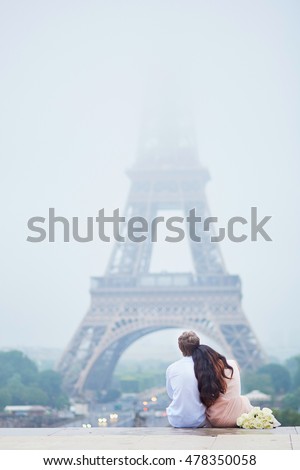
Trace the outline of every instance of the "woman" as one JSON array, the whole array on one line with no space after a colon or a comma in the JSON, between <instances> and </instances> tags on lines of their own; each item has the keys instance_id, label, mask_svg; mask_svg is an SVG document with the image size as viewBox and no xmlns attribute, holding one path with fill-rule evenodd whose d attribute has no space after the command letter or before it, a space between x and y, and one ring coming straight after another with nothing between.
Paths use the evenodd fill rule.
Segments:
<instances>
[{"instance_id":1,"label":"woman","mask_svg":"<svg viewBox=\"0 0 300 470\"><path fill-rule=\"evenodd\" d=\"M243 413L247 413L253 408L249 401L245 396L241 396L240 373L236 362L232 360L227 361L226 358L207 345L200 345L193 351L194 370L198 383L198 387L201 402L206 406L206 414L208 422L214 427L236 427L236 419Z\"/></svg>"}]
</instances>

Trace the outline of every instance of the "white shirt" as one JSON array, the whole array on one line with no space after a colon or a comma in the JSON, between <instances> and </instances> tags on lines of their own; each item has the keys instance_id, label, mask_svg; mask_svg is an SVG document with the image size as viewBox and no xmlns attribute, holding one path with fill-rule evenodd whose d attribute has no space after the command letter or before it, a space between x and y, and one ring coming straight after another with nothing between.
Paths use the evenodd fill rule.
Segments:
<instances>
[{"instance_id":1,"label":"white shirt","mask_svg":"<svg viewBox=\"0 0 300 470\"><path fill-rule=\"evenodd\" d=\"M172 401L167 410L166 409L169 422L173 427L202 427L205 423L205 407L200 400L196 377L194 371L194 363L192 357L188 356L181 359L172 364L167 368L166 375L166 383L167 393Z\"/></svg>"}]
</instances>

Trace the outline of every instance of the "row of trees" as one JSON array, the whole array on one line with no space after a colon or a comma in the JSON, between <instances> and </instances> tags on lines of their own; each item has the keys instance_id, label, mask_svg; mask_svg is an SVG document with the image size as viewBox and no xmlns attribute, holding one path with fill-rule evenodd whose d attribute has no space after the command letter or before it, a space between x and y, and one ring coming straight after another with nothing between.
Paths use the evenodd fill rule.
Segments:
<instances>
[{"instance_id":1,"label":"row of trees","mask_svg":"<svg viewBox=\"0 0 300 470\"><path fill-rule=\"evenodd\" d=\"M58 409L63 408L68 402L67 396L63 393L61 385L61 378L59 374L52 370L39 371L35 363L20 351L11 351L7 352L0 352L0 411L7 405L43 405Z\"/></svg>"},{"instance_id":2,"label":"row of trees","mask_svg":"<svg viewBox=\"0 0 300 470\"><path fill-rule=\"evenodd\" d=\"M246 393L254 389L258 389L263 392L272 395L274 398L280 396L284 395L291 407L297 409L300 407L300 402L297 398L300 392L300 355L286 361L285 365L275 364L277 363L271 363L261 367L254 373L243 373L243 388Z\"/></svg>"},{"instance_id":3,"label":"row of trees","mask_svg":"<svg viewBox=\"0 0 300 470\"><path fill-rule=\"evenodd\" d=\"M275 409L275 414L278 420L284 425L300 425L300 355L288 359L284 365L273 363L268 364L260 368L254 373L244 373L242 377L243 392L247 393L253 390L257 389L267 394L271 395L272 399L270 406Z\"/></svg>"},{"instance_id":4,"label":"row of trees","mask_svg":"<svg viewBox=\"0 0 300 470\"><path fill-rule=\"evenodd\" d=\"M68 404L68 397L62 392L62 383L60 374L52 370L39 371L35 363L20 351L11 351L7 352L0 352L0 411L7 405L43 405L58 409L62 408ZM247 393L256 389L268 394L273 398L269 405L273 408L277 408L276 415L283 425L300 425L300 355L290 359L283 365L274 363L268 364L251 373L244 373L242 377L243 393ZM161 364L151 364L152 368L147 364L144 365L147 370L136 370L131 367L127 370L117 371L114 385L116 390L112 390L112 396L106 397L99 397L100 401L105 401L118 398L121 391L139 391L152 386L164 386L165 380L165 366ZM130 390L134 384L139 390ZM135 379L133 384L129 379Z\"/></svg>"}]
</instances>

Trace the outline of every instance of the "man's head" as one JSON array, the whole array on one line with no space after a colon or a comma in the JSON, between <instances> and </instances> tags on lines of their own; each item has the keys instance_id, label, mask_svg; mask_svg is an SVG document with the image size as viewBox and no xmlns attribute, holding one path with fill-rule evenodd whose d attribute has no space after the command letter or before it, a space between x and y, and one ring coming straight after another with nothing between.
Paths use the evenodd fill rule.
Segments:
<instances>
[{"instance_id":1,"label":"man's head","mask_svg":"<svg viewBox=\"0 0 300 470\"><path fill-rule=\"evenodd\" d=\"M192 331L186 331L181 334L178 339L178 344L179 348L184 356L191 356L196 348L200 345L200 340L196 333Z\"/></svg>"}]
</instances>

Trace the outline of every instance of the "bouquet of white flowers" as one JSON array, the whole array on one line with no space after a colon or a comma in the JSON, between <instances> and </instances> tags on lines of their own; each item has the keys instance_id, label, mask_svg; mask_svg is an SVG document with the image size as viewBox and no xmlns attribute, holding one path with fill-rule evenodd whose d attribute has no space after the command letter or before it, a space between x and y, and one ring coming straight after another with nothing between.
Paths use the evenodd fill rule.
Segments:
<instances>
[{"instance_id":1,"label":"bouquet of white flowers","mask_svg":"<svg viewBox=\"0 0 300 470\"><path fill-rule=\"evenodd\" d=\"M243 413L237 420L237 426L246 429L271 429L275 427L280 426L280 424L276 419L273 414L272 410L268 408L253 407L249 413Z\"/></svg>"}]
</instances>

